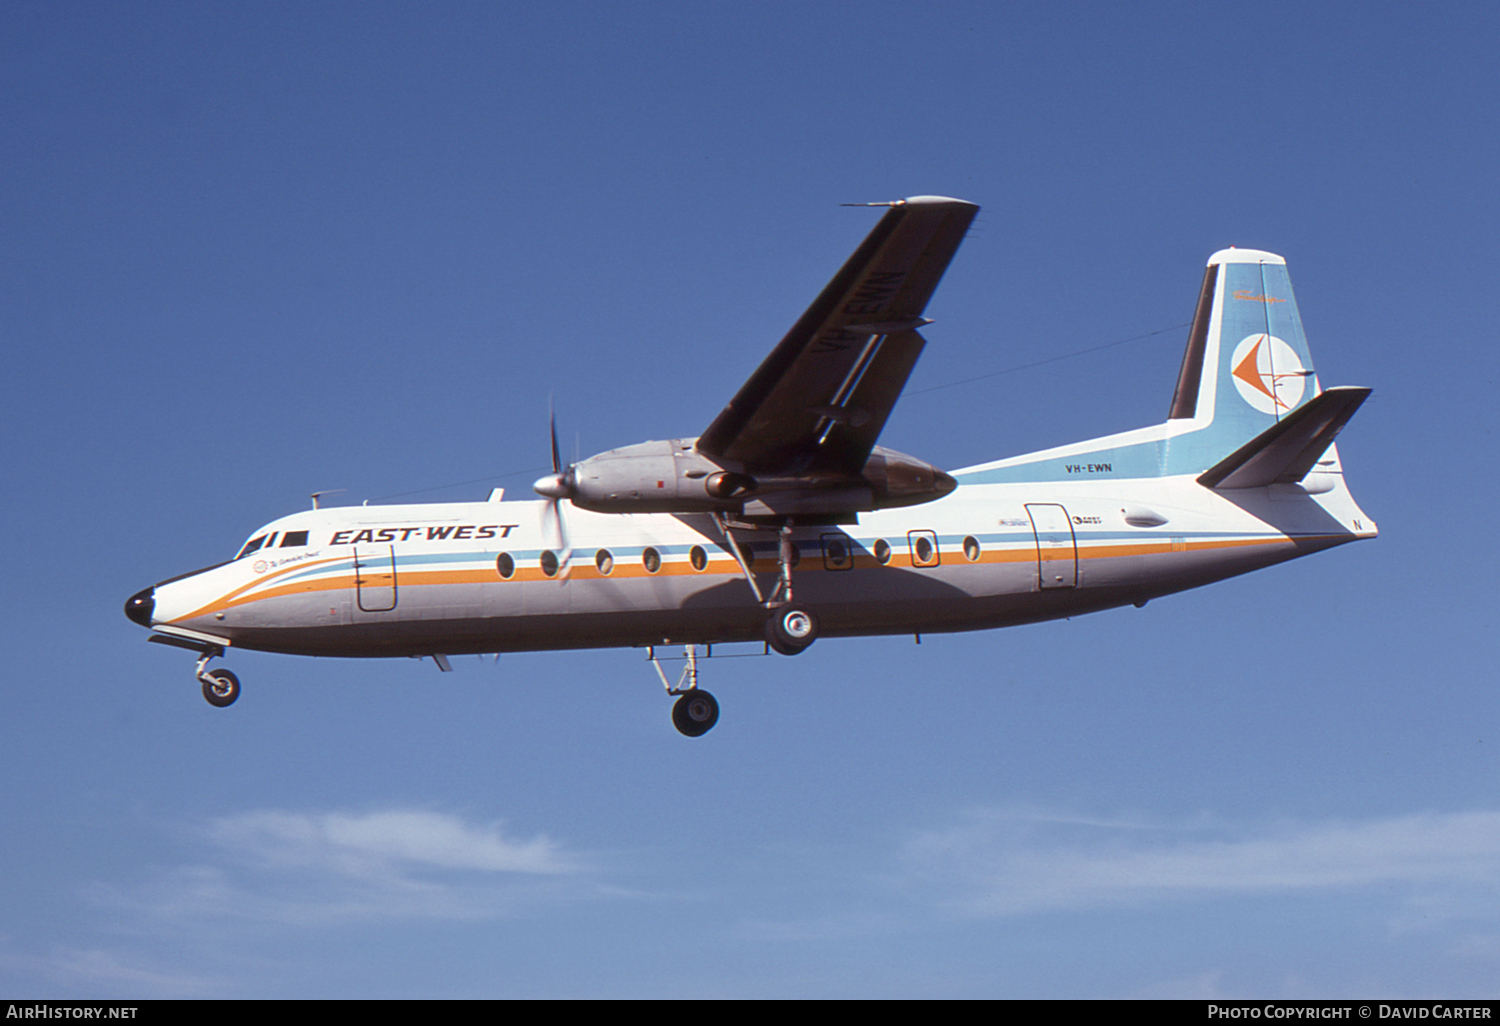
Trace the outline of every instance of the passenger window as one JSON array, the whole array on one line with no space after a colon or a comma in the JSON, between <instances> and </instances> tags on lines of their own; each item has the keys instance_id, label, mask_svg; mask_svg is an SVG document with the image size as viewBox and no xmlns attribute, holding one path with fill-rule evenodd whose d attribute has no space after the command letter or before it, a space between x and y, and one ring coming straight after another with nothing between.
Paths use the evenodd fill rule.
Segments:
<instances>
[{"instance_id":1,"label":"passenger window","mask_svg":"<svg viewBox=\"0 0 1500 1026\"><path fill-rule=\"evenodd\" d=\"M940 555L937 536L932 530L917 530L908 532L913 566L926 567L938 566L940 562Z\"/></svg>"},{"instance_id":2,"label":"passenger window","mask_svg":"<svg viewBox=\"0 0 1500 1026\"><path fill-rule=\"evenodd\" d=\"M822 542L823 558L825 569L832 570L844 570L852 568L854 564L847 537L841 534L831 533L822 535Z\"/></svg>"},{"instance_id":3,"label":"passenger window","mask_svg":"<svg viewBox=\"0 0 1500 1026\"><path fill-rule=\"evenodd\" d=\"M661 556L657 549L653 547L647 547L642 554L642 561L644 566L648 573L653 574L657 573L661 567Z\"/></svg>"}]
</instances>

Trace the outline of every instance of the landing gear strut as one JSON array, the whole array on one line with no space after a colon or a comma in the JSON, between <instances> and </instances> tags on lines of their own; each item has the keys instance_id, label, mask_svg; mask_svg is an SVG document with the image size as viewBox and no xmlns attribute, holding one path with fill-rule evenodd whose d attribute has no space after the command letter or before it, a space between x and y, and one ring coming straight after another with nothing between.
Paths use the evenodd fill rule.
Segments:
<instances>
[{"instance_id":1,"label":"landing gear strut","mask_svg":"<svg viewBox=\"0 0 1500 1026\"><path fill-rule=\"evenodd\" d=\"M734 524L724 515L715 513L714 518L724 536L729 550L739 565L757 601L770 612L765 629L766 641L771 648L783 655L796 655L807 649L818 638L817 618L808 610L796 604L793 598L793 568L796 552L792 538L795 522L789 517L778 530L778 560L780 571L778 581L769 598L763 595L731 532L731 526L747 529L768 529L760 525Z\"/></svg>"}]
</instances>

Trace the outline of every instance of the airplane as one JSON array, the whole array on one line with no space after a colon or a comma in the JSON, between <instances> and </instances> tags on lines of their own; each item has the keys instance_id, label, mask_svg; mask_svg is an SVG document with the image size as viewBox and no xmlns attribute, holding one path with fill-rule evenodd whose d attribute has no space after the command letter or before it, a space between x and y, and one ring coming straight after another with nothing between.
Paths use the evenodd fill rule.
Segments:
<instances>
[{"instance_id":1,"label":"airplane","mask_svg":"<svg viewBox=\"0 0 1500 1026\"><path fill-rule=\"evenodd\" d=\"M925 307L980 208L961 199L921 195L888 203L880 222L700 437L643 442L563 465L552 420L552 472L534 483L537 499L506 501L500 488L485 502L326 507L291 513L256 530L229 561L160 582L127 600L125 615L153 632L148 640L197 652L196 677L209 704L228 707L241 692L235 673L206 665L232 648L317 656L430 657L446 672L453 655L611 647L644 647L673 703L672 720L683 735L699 737L718 722L719 702L698 684L697 647L748 641L787 656L803 652L819 638L975 631L1041 621L1147 601L1378 534L1347 488L1334 440L1371 389L1319 386L1283 257L1253 249L1222 249L1207 264L1167 419L1157 425L950 471L875 444L926 342ZM686 664L675 686L661 666L657 647L682 645Z\"/></svg>"}]
</instances>

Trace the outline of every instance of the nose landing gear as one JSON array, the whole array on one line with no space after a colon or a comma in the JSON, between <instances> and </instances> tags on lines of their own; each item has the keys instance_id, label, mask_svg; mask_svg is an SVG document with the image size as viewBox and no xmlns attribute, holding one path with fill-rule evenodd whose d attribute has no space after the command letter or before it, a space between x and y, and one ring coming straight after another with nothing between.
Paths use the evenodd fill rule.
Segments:
<instances>
[{"instance_id":1,"label":"nose landing gear","mask_svg":"<svg viewBox=\"0 0 1500 1026\"><path fill-rule=\"evenodd\" d=\"M223 654L223 649L217 646L204 646L196 666L195 674L202 685L204 699L216 707L226 707L234 703L240 694L240 686L237 676L226 668L209 671L205 669L209 660Z\"/></svg>"},{"instance_id":2,"label":"nose landing gear","mask_svg":"<svg viewBox=\"0 0 1500 1026\"><path fill-rule=\"evenodd\" d=\"M234 703L240 693L240 686L236 674L226 669L218 669L207 673L201 678L204 698L212 705L219 707L226 707Z\"/></svg>"}]
</instances>

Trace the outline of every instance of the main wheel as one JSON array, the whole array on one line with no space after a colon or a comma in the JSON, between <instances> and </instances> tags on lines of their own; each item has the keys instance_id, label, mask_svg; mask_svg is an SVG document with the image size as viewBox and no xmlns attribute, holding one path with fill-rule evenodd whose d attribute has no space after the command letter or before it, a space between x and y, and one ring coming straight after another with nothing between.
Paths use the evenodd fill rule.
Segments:
<instances>
[{"instance_id":1,"label":"main wheel","mask_svg":"<svg viewBox=\"0 0 1500 1026\"><path fill-rule=\"evenodd\" d=\"M202 687L204 698L212 705L219 707L226 707L234 703L240 692L240 684L235 674L227 669L217 669L207 673L208 680L204 681Z\"/></svg>"},{"instance_id":2,"label":"main wheel","mask_svg":"<svg viewBox=\"0 0 1500 1026\"><path fill-rule=\"evenodd\" d=\"M719 716L719 706L716 700L710 693L695 688L682 695L674 705L672 715L674 725L684 736L697 737L705 733L715 725Z\"/></svg>"},{"instance_id":3,"label":"main wheel","mask_svg":"<svg viewBox=\"0 0 1500 1026\"><path fill-rule=\"evenodd\" d=\"M787 606L776 610L768 621L766 633L768 642L774 650L783 655L797 655L816 641L818 629L817 620L811 612L794 606Z\"/></svg>"}]
</instances>

